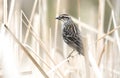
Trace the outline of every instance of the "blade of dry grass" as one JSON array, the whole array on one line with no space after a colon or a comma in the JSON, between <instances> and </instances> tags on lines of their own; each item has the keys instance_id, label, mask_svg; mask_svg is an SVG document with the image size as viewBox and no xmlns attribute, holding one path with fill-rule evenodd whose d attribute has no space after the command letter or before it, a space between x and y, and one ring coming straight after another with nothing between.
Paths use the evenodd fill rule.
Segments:
<instances>
[{"instance_id":1,"label":"blade of dry grass","mask_svg":"<svg viewBox=\"0 0 120 78\"><path fill-rule=\"evenodd\" d=\"M33 48L26 44L22 44L25 45L23 46L29 49L37 58L39 58L40 61L44 64L45 64L46 67L50 69L51 67L43 60L45 59L43 59L37 55L33 49L31 49Z\"/></svg>"},{"instance_id":2,"label":"blade of dry grass","mask_svg":"<svg viewBox=\"0 0 120 78\"><path fill-rule=\"evenodd\" d=\"M3 22L6 24L7 24L7 0L3 0L4 5L3 3L4 7L4 15L3 13L4 17L3 16L4 20Z\"/></svg>"},{"instance_id":3,"label":"blade of dry grass","mask_svg":"<svg viewBox=\"0 0 120 78\"><path fill-rule=\"evenodd\" d=\"M48 70L48 74L50 74L59 68L61 67L59 66L61 66L69 60L67 59L65 59L65 60L61 62L55 66L49 71Z\"/></svg>"},{"instance_id":4,"label":"blade of dry grass","mask_svg":"<svg viewBox=\"0 0 120 78\"><path fill-rule=\"evenodd\" d=\"M77 0L78 10L78 17L80 17L80 0Z\"/></svg>"},{"instance_id":5,"label":"blade of dry grass","mask_svg":"<svg viewBox=\"0 0 120 78\"><path fill-rule=\"evenodd\" d=\"M103 55L105 51L108 40L105 40L105 44L104 45L101 53L99 57L98 58L98 63L97 61L98 65L99 66ZM109 24L108 22L109 26L108 24L107 34L109 32L111 27L112 21L112 15L110 15Z\"/></svg>"},{"instance_id":6,"label":"blade of dry grass","mask_svg":"<svg viewBox=\"0 0 120 78\"><path fill-rule=\"evenodd\" d=\"M8 18L8 20L7 24L9 25L10 22L12 18L14 9L15 4L15 0L12 0L11 3L10 10Z\"/></svg>"},{"instance_id":7,"label":"blade of dry grass","mask_svg":"<svg viewBox=\"0 0 120 78\"><path fill-rule=\"evenodd\" d=\"M56 20L55 25L55 32L54 43L54 47L56 50L57 42L57 38L58 26L58 20ZM57 4L56 11L56 16L60 15L59 14L60 4L60 0L57 0Z\"/></svg>"},{"instance_id":8,"label":"blade of dry grass","mask_svg":"<svg viewBox=\"0 0 120 78\"><path fill-rule=\"evenodd\" d=\"M96 78L103 78L102 75L102 74L99 68L98 67L98 66L95 59L94 58L91 51L94 51L96 49L91 46L92 45L90 36L88 34L87 39L88 39L87 42L88 46L87 47L88 58L91 66L93 70L94 71L96 76L98 77Z\"/></svg>"},{"instance_id":9,"label":"blade of dry grass","mask_svg":"<svg viewBox=\"0 0 120 78\"><path fill-rule=\"evenodd\" d=\"M49 71L48 72L49 74L53 72L59 68L61 67L59 66L61 66L67 62L73 57L77 55L79 53L76 53L76 54L72 56L67 58L55 66Z\"/></svg>"},{"instance_id":10,"label":"blade of dry grass","mask_svg":"<svg viewBox=\"0 0 120 78\"><path fill-rule=\"evenodd\" d=\"M104 45L102 50L99 56L98 57L97 65L99 66L103 55L105 51L106 47L106 45Z\"/></svg>"},{"instance_id":11,"label":"blade of dry grass","mask_svg":"<svg viewBox=\"0 0 120 78\"><path fill-rule=\"evenodd\" d=\"M28 45L24 44L25 47L27 48L39 59L47 68L52 69L54 69L50 67L48 63L46 63L44 59L43 59L35 53L36 52L32 49L33 48ZM59 78L64 78L62 76ZM57 72L55 73L59 75ZM51 73L46 73L49 74Z\"/></svg>"},{"instance_id":12,"label":"blade of dry grass","mask_svg":"<svg viewBox=\"0 0 120 78\"><path fill-rule=\"evenodd\" d=\"M98 39L97 38L96 42L100 40L105 38L107 36L111 34L120 28L120 25L118 26L117 27L113 29L109 32L105 34Z\"/></svg>"},{"instance_id":13,"label":"blade of dry grass","mask_svg":"<svg viewBox=\"0 0 120 78\"><path fill-rule=\"evenodd\" d=\"M24 40L24 42L25 44L28 38L29 34L29 33L31 26L30 25L34 15L36 7L37 7L37 4L38 0L35 0L32 11L29 22L27 31L26 32Z\"/></svg>"},{"instance_id":14,"label":"blade of dry grass","mask_svg":"<svg viewBox=\"0 0 120 78\"><path fill-rule=\"evenodd\" d=\"M45 78L49 78L45 72L40 66L29 52L20 42L11 31L5 24L4 26L5 28L8 32L13 38L16 42L17 44L18 42L18 45L22 48L25 53L30 59L38 69L42 74Z\"/></svg>"},{"instance_id":15,"label":"blade of dry grass","mask_svg":"<svg viewBox=\"0 0 120 78\"><path fill-rule=\"evenodd\" d=\"M97 61L98 65L99 66L103 55L105 51L108 40L106 39L101 53L98 58L98 63ZM112 21L112 15L110 15L109 23L107 31L107 34L110 30Z\"/></svg>"},{"instance_id":16,"label":"blade of dry grass","mask_svg":"<svg viewBox=\"0 0 120 78\"><path fill-rule=\"evenodd\" d=\"M113 8L113 7L110 1L111 0L106 0L107 3L112 10Z\"/></svg>"},{"instance_id":17,"label":"blade of dry grass","mask_svg":"<svg viewBox=\"0 0 120 78\"><path fill-rule=\"evenodd\" d=\"M101 37L103 35L101 33L105 32L104 31L104 12L105 4L105 0L99 0L98 11L98 24L97 29L99 32L97 35L97 39ZM97 46L96 48L97 52L96 56L98 57L101 53L102 52L104 52L100 50L103 50L101 49L105 50L103 48L104 43L103 40L95 42L97 43L96 47Z\"/></svg>"},{"instance_id":18,"label":"blade of dry grass","mask_svg":"<svg viewBox=\"0 0 120 78\"><path fill-rule=\"evenodd\" d=\"M115 32L115 35L118 47L119 52L120 54L120 38L118 33L119 33L117 29ZM114 12L112 9L112 16L113 20L114 28L118 28L117 25Z\"/></svg>"},{"instance_id":19,"label":"blade of dry grass","mask_svg":"<svg viewBox=\"0 0 120 78\"><path fill-rule=\"evenodd\" d=\"M23 27L22 29L23 25L22 27L22 11L20 11L20 31L19 29L20 33L20 39L19 39L21 43L23 38L22 37L23 32L22 31Z\"/></svg>"}]
</instances>

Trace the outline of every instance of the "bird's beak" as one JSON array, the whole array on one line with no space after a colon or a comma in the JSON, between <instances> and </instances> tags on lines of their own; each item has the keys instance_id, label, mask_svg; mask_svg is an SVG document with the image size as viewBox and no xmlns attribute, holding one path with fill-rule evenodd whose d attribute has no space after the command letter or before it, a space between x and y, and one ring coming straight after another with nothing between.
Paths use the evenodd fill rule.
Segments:
<instances>
[{"instance_id":1,"label":"bird's beak","mask_svg":"<svg viewBox=\"0 0 120 78\"><path fill-rule=\"evenodd\" d=\"M56 19L60 20L59 16L58 18L57 16Z\"/></svg>"}]
</instances>

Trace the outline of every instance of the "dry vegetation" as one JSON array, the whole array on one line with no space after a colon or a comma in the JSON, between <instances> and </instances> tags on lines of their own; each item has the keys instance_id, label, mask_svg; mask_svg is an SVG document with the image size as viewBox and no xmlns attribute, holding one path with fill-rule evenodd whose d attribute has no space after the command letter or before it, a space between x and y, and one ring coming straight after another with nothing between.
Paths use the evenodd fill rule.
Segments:
<instances>
[{"instance_id":1,"label":"dry vegetation","mask_svg":"<svg viewBox=\"0 0 120 78\"><path fill-rule=\"evenodd\" d=\"M119 0L86 0L0 0L0 78L120 78L120 62L119 58L120 54L120 39L119 35L120 23L120 9ZM77 23L81 31L81 34L83 38L85 56L79 55L75 51L73 54L74 57L66 58L72 50L72 49L65 44L61 36L61 24L54 18L62 13L67 13L71 15L73 20Z\"/></svg>"}]
</instances>

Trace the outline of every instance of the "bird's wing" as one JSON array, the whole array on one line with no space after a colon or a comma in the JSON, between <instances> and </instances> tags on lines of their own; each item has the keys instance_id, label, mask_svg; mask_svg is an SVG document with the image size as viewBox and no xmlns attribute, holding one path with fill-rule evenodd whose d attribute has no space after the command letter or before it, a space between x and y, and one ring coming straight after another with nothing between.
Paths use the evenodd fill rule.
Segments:
<instances>
[{"instance_id":1,"label":"bird's wing","mask_svg":"<svg viewBox=\"0 0 120 78\"><path fill-rule=\"evenodd\" d=\"M69 44L69 43L74 45L75 46L80 46L81 45L80 32L78 28L75 24L71 25L70 25L63 30L64 34L63 32L63 37L64 37L66 41L65 42Z\"/></svg>"},{"instance_id":2,"label":"bird's wing","mask_svg":"<svg viewBox=\"0 0 120 78\"><path fill-rule=\"evenodd\" d=\"M71 35L67 36L67 39L72 43L77 46L79 46L83 43L82 42L80 38L80 35L72 35L70 36Z\"/></svg>"}]
</instances>

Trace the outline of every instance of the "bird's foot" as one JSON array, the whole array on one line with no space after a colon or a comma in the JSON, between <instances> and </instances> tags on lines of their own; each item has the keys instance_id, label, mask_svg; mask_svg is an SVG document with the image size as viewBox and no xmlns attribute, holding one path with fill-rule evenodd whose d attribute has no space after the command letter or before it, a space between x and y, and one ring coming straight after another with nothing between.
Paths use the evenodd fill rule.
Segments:
<instances>
[{"instance_id":1,"label":"bird's foot","mask_svg":"<svg viewBox=\"0 0 120 78\"><path fill-rule=\"evenodd\" d=\"M72 53L76 50L72 50L72 51L68 56L67 58L68 60L69 63L69 59L75 57L71 55L73 54Z\"/></svg>"},{"instance_id":2,"label":"bird's foot","mask_svg":"<svg viewBox=\"0 0 120 78\"><path fill-rule=\"evenodd\" d=\"M67 58L69 63L70 58L71 58L75 57L72 55L69 55Z\"/></svg>"}]
</instances>

